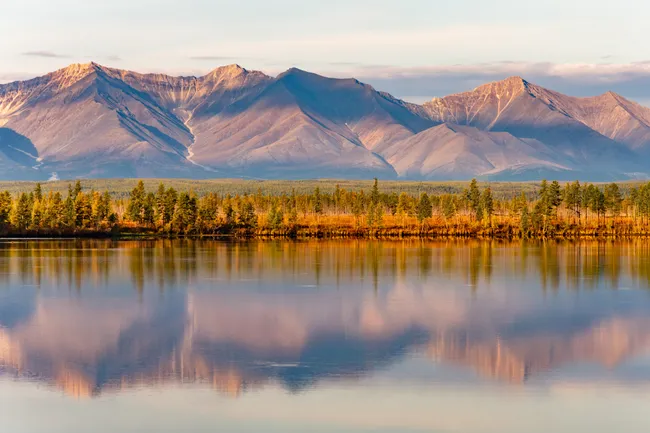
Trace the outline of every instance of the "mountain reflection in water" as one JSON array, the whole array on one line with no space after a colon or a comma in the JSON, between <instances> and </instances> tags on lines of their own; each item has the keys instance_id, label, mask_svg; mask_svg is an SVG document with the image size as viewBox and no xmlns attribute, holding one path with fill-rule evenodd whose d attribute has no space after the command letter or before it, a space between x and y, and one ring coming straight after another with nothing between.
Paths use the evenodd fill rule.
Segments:
<instances>
[{"instance_id":1,"label":"mountain reflection in water","mask_svg":"<svg viewBox=\"0 0 650 433\"><path fill-rule=\"evenodd\" d=\"M233 397L274 382L290 392L307 390L329 382L356 383L407 359L422 358L433 365L452 367L474 374L474 380L518 386L540 383L600 381L604 375L575 367L597 365L608 372L607 379L630 384L650 380L650 369L629 366L629 361L650 352L650 249L645 242L513 244L489 242L260 242L234 243L202 241L37 241L0 243L0 365L4 374L56 386L74 396L87 396L134 387L162 386L175 383L192 383L211 387Z\"/></svg>"}]
</instances>

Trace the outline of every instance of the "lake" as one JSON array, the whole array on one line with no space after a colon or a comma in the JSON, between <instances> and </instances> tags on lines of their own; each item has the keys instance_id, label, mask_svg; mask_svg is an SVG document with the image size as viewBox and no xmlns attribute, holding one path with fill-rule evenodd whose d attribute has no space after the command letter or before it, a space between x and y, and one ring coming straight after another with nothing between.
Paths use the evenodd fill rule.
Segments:
<instances>
[{"instance_id":1,"label":"lake","mask_svg":"<svg viewBox=\"0 0 650 433\"><path fill-rule=\"evenodd\" d=\"M554 243L329 241L297 242L274 241L230 242L187 240L130 241L52 240L17 241L0 241L0 431L13 433L162 432L436 432L487 433L650 432L650 245L645 241Z\"/></svg>"}]
</instances>

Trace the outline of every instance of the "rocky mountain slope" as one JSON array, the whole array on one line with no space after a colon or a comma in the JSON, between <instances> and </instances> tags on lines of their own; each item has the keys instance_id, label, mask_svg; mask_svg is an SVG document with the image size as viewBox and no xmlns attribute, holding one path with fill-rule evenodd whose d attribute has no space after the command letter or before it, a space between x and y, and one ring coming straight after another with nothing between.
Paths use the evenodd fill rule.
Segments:
<instances>
[{"instance_id":1,"label":"rocky mountain slope","mask_svg":"<svg viewBox=\"0 0 650 433\"><path fill-rule=\"evenodd\" d=\"M292 68L275 78L234 65L219 68L202 77L172 77L160 74L142 74L90 64L74 65L32 80L0 85L0 179L47 179L55 173L60 177L155 177L362 178L465 179L477 176L505 179L536 179L541 177L598 180L644 177L650 170L645 158L650 152L650 110L612 93L592 98L573 98L539 87L517 77L481 86L470 92L435 99L420 106L403 102L354 79L332 79Z\"/></svg>"}]
</instances>

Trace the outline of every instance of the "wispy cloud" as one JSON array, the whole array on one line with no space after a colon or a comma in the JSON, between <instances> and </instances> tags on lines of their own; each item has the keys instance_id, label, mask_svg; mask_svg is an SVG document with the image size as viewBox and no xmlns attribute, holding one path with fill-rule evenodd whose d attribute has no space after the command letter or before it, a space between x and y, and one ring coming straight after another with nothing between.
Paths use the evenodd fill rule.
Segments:
<instances>
[{"instance_id":1,"label":"wispy cloud","mask_svg":"<svg viewBox=\"0 0 650 433\"><path fill-rule=\"evenodd\" d=\"M609 63L595 64L567 64L503 61L503 62L406 68L394 66L377 67L373 66L352 67L344 71L326 71L327 74L337 76L354 76L378 88L399 96L414 95L418 98L441 96L469 90L488 82L501 80L510 76L520 76L529 81L569 95L580 96L591 96L613 91L632 99L643 100L650 100L650 61L620 64Z\"/></svg>"},{"instance_id":2,"label":"wispy cloud","mask_svg":"<svg viewBox=\"0 0 650 433\"><path fill-rule=\"evenodd\" d=\"M0 84L24 80L28 79L33 77L29 74L25 73L1 73L0 76Z\"/></svg>"},{"instance_id":3,"label":"wispy cloud","mask_svg":"<svg viewBox=\"0 0 650 433\"><path fill-rule=\"evenodd\" d=\"M57 53L49 51L30 51L22 53L23 56L33 57L50 58L69 58L69 56L67 55Z\"/></svg>"},{"instance_id":4,"label":"wispy cloud","mask_svg":"<svg viewBox=\"0 0 650 433\"><path fill-rule=\"evenodd\" d=\"M189 58L190 60L203 61L230 61L240 59L245 59L241 57L228 56L208 55L199 55L197 56L190 56Z\"/></svg>"}]
</instances>

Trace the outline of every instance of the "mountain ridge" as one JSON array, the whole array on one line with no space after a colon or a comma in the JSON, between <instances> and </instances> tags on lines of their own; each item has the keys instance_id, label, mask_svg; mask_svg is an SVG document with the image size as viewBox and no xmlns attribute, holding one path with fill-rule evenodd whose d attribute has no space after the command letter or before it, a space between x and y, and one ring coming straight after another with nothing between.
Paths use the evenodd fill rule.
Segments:
<instances>
[{"instance_id":1,"label":"mountain ridge","mask_svg":"<svg viewBox=\"0 0 650 433\"><path fill-rule=\"evenodd\" d=\"M31 80L0 84L0 177L7 179L48 179L54 172L60 177L170 177L349 178L459 179L486 176L508 179L534 179L544 172L568 178L592 180L622 179L650 174L650 165L643 158L650 155L650 110L612 92L586 98L567 96L515 77L481 85L470 91L437 98L418 106L402 100L354 78L329 78L293 67L275 77L234 64L219 67L202 76L174 76L154 73L144 74L90 63L74 64Z\"/></svg>"}]
</instances>

